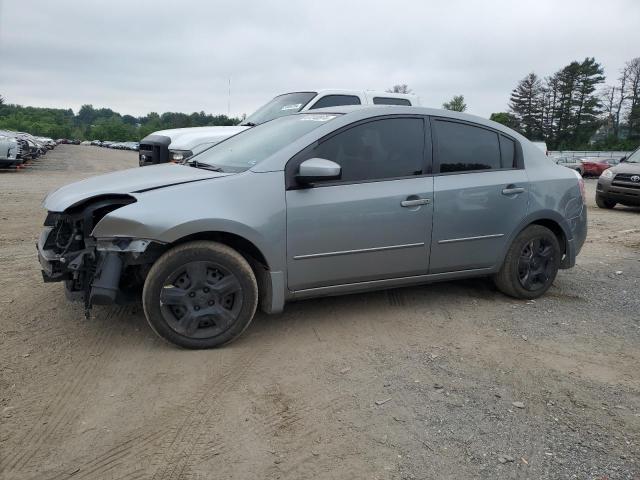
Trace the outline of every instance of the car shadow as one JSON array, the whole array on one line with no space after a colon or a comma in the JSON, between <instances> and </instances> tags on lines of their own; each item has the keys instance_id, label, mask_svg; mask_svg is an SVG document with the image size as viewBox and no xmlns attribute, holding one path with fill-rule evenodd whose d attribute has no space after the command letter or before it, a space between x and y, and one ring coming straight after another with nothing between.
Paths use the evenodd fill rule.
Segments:
<instances>
[{"instance_id":1,"label":"car shadow","mask_svg":"<svg viewBox=\"0 0 640 480\"><path fill-rule=\"evenodd\" d=\"M387 322L389 317L395 317L405 312L423 309L426 315L435 311L446 310L450 305L483 301L510 301L498 291L491 280L487 278L474 278L367 292L325 297L295 301L287 304L282 314L268 315L258 310L251 324L241 337L223 348L245 347L266 342L280 342L283 330L293 335L302 330L335 326L348 320L352 322ZM169 343L155 335L146 320L141 301L123 306L94 306L89 322L98 322L96 334L108 328L115 328L119 339L130 347L143 344L145 349L175 350L180 348Z\"/></svg>"}]
</instances>

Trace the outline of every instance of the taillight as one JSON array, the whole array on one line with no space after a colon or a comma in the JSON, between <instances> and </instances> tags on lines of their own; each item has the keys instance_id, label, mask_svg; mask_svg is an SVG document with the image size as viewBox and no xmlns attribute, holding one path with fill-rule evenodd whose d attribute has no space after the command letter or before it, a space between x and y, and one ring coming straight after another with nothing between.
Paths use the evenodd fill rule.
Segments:
<instances>
[{"instance_id":1,"label":"taillight","mask_svg":"<svg viewBox=\"0 0 640 480\"><path fill-rule=\"evenodd\" d=\"M576 176L578 180L578 183L583 202L586 206L586 196L585 183L583 178L579 172L575 170L572 170Z\"/></svg>"},{"instance_id":2,"label":"taillight","mask_svg":"<svg viewBox=\"0 0 640 480\"><path fill-rule=\"evenodd\" d=\"M583 178L581 176L578 180L579 187L583 202L583 204L586 204L586 196L585 183Z\"/></svg>"}]
</instances>

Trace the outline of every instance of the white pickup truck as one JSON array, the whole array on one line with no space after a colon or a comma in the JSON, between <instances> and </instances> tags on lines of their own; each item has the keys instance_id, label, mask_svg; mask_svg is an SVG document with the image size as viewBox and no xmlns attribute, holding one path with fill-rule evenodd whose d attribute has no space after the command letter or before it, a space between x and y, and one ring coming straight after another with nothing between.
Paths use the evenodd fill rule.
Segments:
<instances>
[{"instance_id":1,"label":"white pickup truck","mask_svg":"<svg viewBox=\"0 0 640 480\"><path fill-rule=\"evenodd\" d=\"M303 111L345 105L398 105L415 106L420 104L419 99L416 95L383 92L344 90L323 90L285 93L276 97L245 119L240 126L221 126L182 128L157 131L140 140L139 165L144 166L169 162L180 162L225 139L246 129L279 117Z\"/></svg>"}]
</instances>

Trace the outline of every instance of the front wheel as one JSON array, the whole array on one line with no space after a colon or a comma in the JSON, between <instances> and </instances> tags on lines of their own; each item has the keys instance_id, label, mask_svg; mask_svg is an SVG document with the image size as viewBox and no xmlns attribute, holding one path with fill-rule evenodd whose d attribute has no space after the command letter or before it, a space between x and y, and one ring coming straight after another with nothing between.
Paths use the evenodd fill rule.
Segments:
<instances>
[{"instance_id":1,"label":"front wheel","mask_svg":"<svg viewBox=\"0 0 640 480\"><path fill-rule=\"evenodd\" d=\"M502 267L494 278L497 288L505 294L516 298L531 299L539 297L545 293L553 282L557 274L561 260L561 252L558 240L554 233L547 228L539 225L531 225L522 231L515 239L509 249Z\"/></svg>"},{"instance_id":2,"label":"front wheel","mask_svg":"<svg viewBox=\"0 0 640 480\"><path fill-rule=\"evenodd\" d=\"M596 203L599 208L608 209L612 209L616 206L616 202L602 197L600 195L596 195Z\"/></svg>"},{"instance_id":3,"label":"front wheel","mask_svg":"<svg viewBox=\"0 0 640 480\"><path fill-rule=\"evenodd\" d=\"M234 340L248 327L255 313L258 297L257 283L251 267L239 253L224 244L208 241L194 241L174 248L165 253L154 263L145 281L143 292L143 305L146 317L151 327L158 335L172 343L186 348L199 349L216 347Z\"/></svg>"}]
</instances>

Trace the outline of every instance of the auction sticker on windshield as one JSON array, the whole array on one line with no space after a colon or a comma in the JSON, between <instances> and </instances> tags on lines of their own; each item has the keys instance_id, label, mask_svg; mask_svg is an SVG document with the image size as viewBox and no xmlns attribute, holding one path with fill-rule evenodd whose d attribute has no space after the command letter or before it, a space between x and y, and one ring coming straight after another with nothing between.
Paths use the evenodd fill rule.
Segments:
<instances>
[{"instance_id":1,"label":"auction sticker on windshield","mask_svg":"<svg viewBox=\"0 0 640 480\"><path fill-rule=\"evenodd\" d=\"M299 120L304 121L318 121L323 122L336 118L336 115L306 115Z\"/></svg>"},{"instance_id":2,"label":"auction sticker on windshield","mask_svg":"<svg viewBox=\"0 0 640 480\"><path fill-rule=\"evenodd\" d=\"M297 110L301 108L303 104L299 103L298 104L294 104L286 105L281 108L282 111L293 110Z\"/></svg>"}]
</instances>

